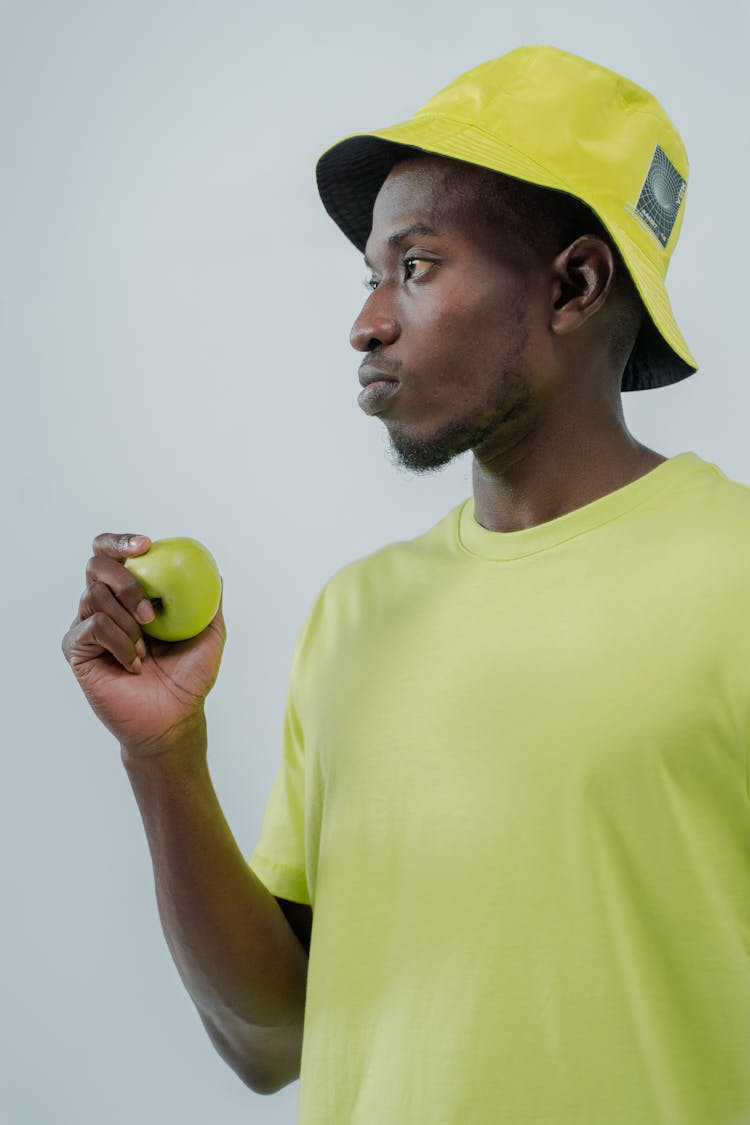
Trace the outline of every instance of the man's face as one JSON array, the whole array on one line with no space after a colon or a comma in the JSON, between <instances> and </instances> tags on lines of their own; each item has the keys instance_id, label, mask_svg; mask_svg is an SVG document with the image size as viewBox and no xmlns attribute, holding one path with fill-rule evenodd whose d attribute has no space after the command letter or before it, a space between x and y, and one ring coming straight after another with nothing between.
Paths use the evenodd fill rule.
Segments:
<instances>
[{"instance_id":1,"label":"man's face","mask_svg":"<svg viewBox=\"0 0 750 1125\"><path fill-rule=\"evenodd\" d=\"M361 381L376 380L359 395L362 410L379 416L386 426L397 463L416 471L436 469L470 448L482 460L509 448L530 429L536 391L531 376L543 360L546 275L537 252L515 233L510 216L507 226L487 223L471 205L472 171L440 158L427 157L400 163L390 172L375 202L371 235L365 248L371 292L351 331L352 346L366 354L360 369Z\"/></svg>"}]
</instances>

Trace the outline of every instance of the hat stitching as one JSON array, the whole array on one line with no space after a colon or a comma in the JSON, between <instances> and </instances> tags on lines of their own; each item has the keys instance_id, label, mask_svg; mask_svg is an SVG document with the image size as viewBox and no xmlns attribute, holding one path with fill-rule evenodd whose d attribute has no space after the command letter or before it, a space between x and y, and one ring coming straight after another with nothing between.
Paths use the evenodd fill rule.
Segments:
<instances>
[{"instance_id":1,"label":"hat stitching","mask_svg":"<svg viewBox=\"0 0 750 1125\"><path fill-rule=\"evenodd\" d=\"M541 170L548 178L552 178L558 183L567 185L567 181L563 180L544 165L521 149L502 138L498 137L472 122L466 121L453 115L442 113L418 113L414 114L412 120L429 118L454 122L464 128L485 137L496 144L501 144ZM566 187L564 190L569 190L569 194L577 194ZM499 170L490 168L488 170Z\"/></svg>"}]
</instances>

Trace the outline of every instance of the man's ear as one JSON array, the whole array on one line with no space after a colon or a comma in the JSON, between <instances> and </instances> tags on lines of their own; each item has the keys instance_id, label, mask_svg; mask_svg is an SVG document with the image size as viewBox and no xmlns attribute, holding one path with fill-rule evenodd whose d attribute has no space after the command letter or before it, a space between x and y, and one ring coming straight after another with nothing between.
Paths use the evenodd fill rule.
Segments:
<instances>
[{"instance_id":1,"label":"man's ear","mask_svg":"<svg viewBox=\"0 0 750 1125\"><path fill-rule=\"evenodd\" d=\"M603 240L594 236L582 236L560 253L555 260L553 267L553 285L550 327L557 335L565 335L577 329L602 307L610 290L615 270L615 261L611 247Z\"/></svg>"}]
</instances>

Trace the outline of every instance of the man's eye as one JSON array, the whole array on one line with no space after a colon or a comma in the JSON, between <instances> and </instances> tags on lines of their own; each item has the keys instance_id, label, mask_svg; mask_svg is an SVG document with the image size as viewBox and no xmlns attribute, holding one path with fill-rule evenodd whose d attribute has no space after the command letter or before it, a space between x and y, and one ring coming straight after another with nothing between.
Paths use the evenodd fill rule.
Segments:
<instances>
[{"instance_id":1,"label":"man's eye","mask_svg":"<svg viewBox=\"0 0 750 1125\"><path fill-rule=\"evenodd\" d=\"M404 267L405 275L407 280L416 280L423 276L429 269L433 263L429 260L416 257L409 257L404 260Z\"/></svg>"},{"instance_id":2,"label":"man's eye","mask_svg":"<svg viewBox=\"0 0 750 1125\"><path fill-rule=\"evenodd\" d=\"M371 291L375 290L378 286L379 282L377 278L372 275L367 275L363 280L363 284L365 288Z\"/></svg>"}]
</instances>

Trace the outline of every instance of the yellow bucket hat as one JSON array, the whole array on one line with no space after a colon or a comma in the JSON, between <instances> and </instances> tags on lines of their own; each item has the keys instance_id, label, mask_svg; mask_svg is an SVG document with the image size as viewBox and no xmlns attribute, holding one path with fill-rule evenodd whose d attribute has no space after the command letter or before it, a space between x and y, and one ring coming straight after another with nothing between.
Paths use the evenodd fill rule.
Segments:
<instances>
[{"instance_id":1,"label":"yellow bucket hat","mask_svg":"<svg viewBox=\"0 0 750 1125\"><path fill-rule=\"evenodd\" d=\"M628 79L584 59L549 46L523 47L473 68L445 87L404 123L343 139L324 153L317 164L318 189L327 212L361 252L371 230L373 203L390 169L407 155L402 146L467 162L577 197L598 216L618 248L649 314L624 372L622 390L648 389L674 383L693 373L697 366L676 323L665 287L666 270L681 228L688 171L686 150L672 122L654 97Z\"/></svg>"}]
</instances>

